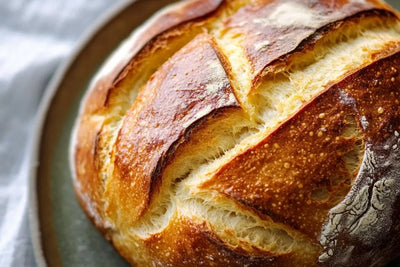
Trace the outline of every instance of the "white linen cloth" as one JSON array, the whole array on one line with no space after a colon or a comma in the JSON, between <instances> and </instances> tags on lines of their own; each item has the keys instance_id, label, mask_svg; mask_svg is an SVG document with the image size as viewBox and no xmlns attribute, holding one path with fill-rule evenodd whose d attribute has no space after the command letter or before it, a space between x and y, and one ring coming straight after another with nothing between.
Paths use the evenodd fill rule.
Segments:
<instances>
[{"instance_id":1,"label":"white linen cloth","mask_svg":"<svg viewBox=\"0 0 400 267\"><path fill-rule=\"evenodd\" d=\"M98 0L94 1L76 0L13 0L11 1L0 1L0 266L35 266L28 222L28 182L32 132L35 124L35 115L46 85L60 63L69 56L79 38L97 19L120 2L128 0Z\"/></svg>"}]
</instances>

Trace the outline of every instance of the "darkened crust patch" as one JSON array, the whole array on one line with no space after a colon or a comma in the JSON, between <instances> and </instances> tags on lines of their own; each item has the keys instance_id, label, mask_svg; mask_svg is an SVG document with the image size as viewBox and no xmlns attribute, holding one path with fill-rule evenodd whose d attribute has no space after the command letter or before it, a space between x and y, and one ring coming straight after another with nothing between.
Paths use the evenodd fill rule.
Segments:
<instances>
[{"instance_id":1,"label":"darkened crust patch","mask_svg":"<svg viewBox=\"0 0 400 267\"><path fill-rule=\"evenodd\" d=\"M311 46L320 38L324 36L323 32L334 28L336 24L341 24L345 19L348 20L356 16L362 16L363 14L374 13L378 15L394 16L389 7L381 2L373 1L336 1L332 0L322 1L312 0L290 1L286 0L274 1L268 0L244 7L231 17L226 24L227 27L243 35L243 46L252 68L252 79L253 84L257 83L263 71L274 62L278 60L284 60L283 58L296 50L302 50L304 46Z\"/></svg>"},{"instance_id":2,"label":"darkened crust patch","mask_svg":"<svg viewBox=\"0 0 400 267\"><path fill-rule=\"evenodd\" d=\"M168 159L179 144L184 142L185 133L194 123L220 109L226 107L240 107L232 91L230 83L210 35L204 34L199 36L177 53L152 76L145 89L141 91L133 107L128 111L124 122L117 139L115 153L115 171L108 188L112 193L115 188L119 198L125 206L130 206L131 219L138 218L148 206L155 187L158 182L162 171ZM121 193L117 188L125 188Z\"/></svg>"}]
</instances>

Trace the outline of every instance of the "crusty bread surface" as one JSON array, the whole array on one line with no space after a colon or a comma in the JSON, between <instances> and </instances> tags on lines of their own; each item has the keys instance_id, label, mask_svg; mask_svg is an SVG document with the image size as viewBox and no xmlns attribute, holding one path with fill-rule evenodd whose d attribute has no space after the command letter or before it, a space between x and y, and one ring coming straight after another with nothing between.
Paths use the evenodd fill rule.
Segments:
<instances>
[{"instance_id":1,"label":"crusty bread surface","mask_svg":"<svg viewBox=\"0 0 400 267\"><path fill-rule=\"evenodd\" d=\"M190 0L176 3L160 12L132 34L110 58L94 78L83 100L72 137L71 162L76 194L81 205L94 224L132 266L382 266L400 254L400 23L398 13L380 0Z\"/></svg>"}]
</instances>

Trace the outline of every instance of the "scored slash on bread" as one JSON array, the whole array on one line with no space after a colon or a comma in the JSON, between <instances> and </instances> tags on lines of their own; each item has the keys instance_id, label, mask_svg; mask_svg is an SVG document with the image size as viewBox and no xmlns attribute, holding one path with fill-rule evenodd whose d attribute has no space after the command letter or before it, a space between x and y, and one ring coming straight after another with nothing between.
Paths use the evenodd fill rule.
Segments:
<instances>
[{"instance_id":1,"label":"scored slash on bread","mask_svg":"<svg viewBox=\"0 0 400 267\"><path fill-rule=\"evenodd\" d=\"M71 152L75 189L80 203L90 218L129 263L144 266L195 266L203 264L207 266L296 266L385 264L399 253L399 212L396 208L400 193L399 174L400 90L400 25L397 13L381 1L369 0L233 1L188 1L180 3L161 13L133 35L95 78L82 104L73 137Z\"/></svg>"}]
</instances>

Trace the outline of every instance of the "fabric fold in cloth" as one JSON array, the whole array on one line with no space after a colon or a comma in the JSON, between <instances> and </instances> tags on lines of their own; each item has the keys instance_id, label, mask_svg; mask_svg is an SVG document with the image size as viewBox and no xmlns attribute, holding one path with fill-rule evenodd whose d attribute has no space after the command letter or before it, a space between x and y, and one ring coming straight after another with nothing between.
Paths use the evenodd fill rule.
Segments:
<instances>
[{"instance_id":1,"label":"fabric fold in cloth","mask_svg":"<svg viewBox=\"0 0 400 267\"><path fill-rule=\"evenodd\" d=\"M126 0L113 1L109 0L86 1L78 0L67 1L57 0L15 0L15 1L0 1L0 159L0 266L35 266L28 219L29 199L28 194L33 130L35 126L35 115L45 89L50 79L61 62L68 57L80 38L89 27L118 3Z\"/></svg>"}]
</instances>

